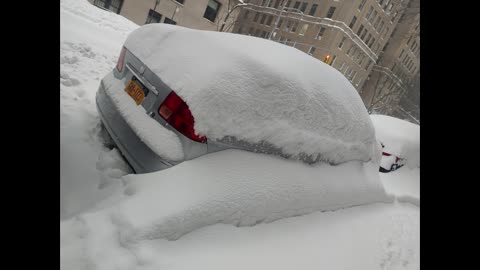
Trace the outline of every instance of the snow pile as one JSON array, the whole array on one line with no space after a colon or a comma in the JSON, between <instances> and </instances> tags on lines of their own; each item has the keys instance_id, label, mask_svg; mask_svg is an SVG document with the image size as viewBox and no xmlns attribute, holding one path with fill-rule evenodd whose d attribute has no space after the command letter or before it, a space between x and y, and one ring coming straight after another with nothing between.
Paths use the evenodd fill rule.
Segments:
<instances>
[{"instance_id":1,"label":"snow pile","mask_svg":"<svg viewBox=\"0 0 480 270\"><path fill-rule=\"evenodd\" d=\"M312 166L275 157L238 150L226 150L201 157L155 173L123 176L123 181L126 185L122 197L113 203L93 212L82 214L73 219L61 223L63 261L79 255L70 254L68 246L71 240L74 245L88 245L90 256L101 260L102 264L98 269L113 269L111 263L124 267L131 266L131 262L117 259L128 253L122 248L132 248L147 240L164 239L174 240L185 234L203 227L220 223L232 224L238 226L249 226L261 223L267 223L283 218L307 214L316 211L334 210L347 207L378 202L391 202L391 198L386 195L378 175L377 166L372 163L349 162L336 166L321 164Z\"/></svg>"},{"instance_id":2,"label":"snow pile","mask_svg":"<svg viewBox=\"0 0 480 270\"><path fill-rule=\"evenodd\" d=\"M392 172L381 174L381 179L386 192L389 194L394 196L400 202L405 202L420 206L420 169L418 168L411 169L407 167L408 168L402 168Z\"/></svg>"},{"instance_id":3,"label":"snow pile","mask_svg":"<svg viewBox=\"0 0 480 270\"><path fill-rule=\"evenodd\" d=\"M345 161L358 160L365 161L378 159L378 149L372 124L363 102L355 89L344 76L333 68L293 48L270 41L237 34L202 31L164 24L151 24L139 28L130 35L125 44L128 49L139 58L187 102L195 118L195 129L199 134L206 135L209 140L221 139L228 135L253 143L268 142L281 149L286 154L295 157L306 154L324 161L337 164Z\"/></svg>"},{"instance_id":4,"label":"snow pile","mask_svg":"<svg viewBox=\"0 0 480 270\"><path fill-rule=\"evenodd\" d=\"M133 243L141 240L162 238L176 239L184 234L199 228L217 223L225 223L240 226L250 225L313 212L331 210L374 202L389 202L390 198L386 196L378 176L377 168L373 163L350 162L337 166L323 164L311 166L274 157L237 150L226 150L201 157L155 173L123 176L123 180L127 183L124 193L126 198L114 207L95 214L84 215L85 219L102 215L114 215L121 223L123 228L121 232L123 239Z\"/></svg>"},{"instance_id":5,"label":"snow pile","mask_svg":"<svg viewBox=\"0 0 480 270\"><path fill-rule=\"evenodd\" d=\"M95 24L96 29L102 29L103 33L108 35L108 32L112 32L129 33L134 29L139 27L138 25L124 17L114 13L99 8L90 3L86 0L60 0L60 8L61 12L68 12L71 14L82 18L82 20L90 22Z\"/></svg>"},{"instance_id":6,"label":"snow pile","mask_svg":"<svg viewBox=\"0 0 480 270\"><path fill-rule=\"evenodd\" d=\"M113 73L109 73L103 80L105 90L110 98L114 101L113 103L123 118L146 145L161 157L173 161L179 161L183 160L184 156L180 140L176 134L162 126L155 120L147 116L145 109L141 106L137 106L131 97L124 91L119 91L119 89L125 88L125 81L120 81L114 78Z\"/></svg>"},{"instance_id":7,"label":"snow pile","mask_svg":"<svg viewBox=\"0 0 480 270\"><path fill-rule=\"evenodd\" d=\"M384 115L371 115L372 122L375 127L376 138L385 145L384 151L407 160L407 166L411 168L420 167L420 126L400 119Z\"/></svg>"},{"instance_id":8,"label":"snow pile","mask_svg":"<svg viewBox=\"0 0 480 270\"><path fill-rule=\"evenodd\" d=\"M117 151L103 147L100 135L100 121L95 104L95 94L98 88L101 78L115 67L122 45L130 32L139 26L116 14L99 9L85 0L61 0L60 5L60 154L60 190L61 218L67 218L92 207L116 190L121 187L120 177L131 172Z\"/></svg>"},{"instance_id":9,"label":"snow pile","mask_svg":"<svg viewBox=\"0 0 480 270\"><path fill-rule=\"evenodd\" d=\"M157 240L142 241L135 244L126 243L119 232L122 225L114 216L98 216L95 222L91 216L88 223L85 217L78 217L60 224L61 237L60 244L60 268L64 270L73 269L79 270L98 269L106 270L121 269L202 269L220 270L271 269L281 270L304 269L341 269L345 270L386 269L418 270L420 262L420 212L418 208L403 204L374 204L327 212L319 212L250 227L235 227L222 224L218 224L198 230L175 241Z\"/></svg>"}]
</instances>

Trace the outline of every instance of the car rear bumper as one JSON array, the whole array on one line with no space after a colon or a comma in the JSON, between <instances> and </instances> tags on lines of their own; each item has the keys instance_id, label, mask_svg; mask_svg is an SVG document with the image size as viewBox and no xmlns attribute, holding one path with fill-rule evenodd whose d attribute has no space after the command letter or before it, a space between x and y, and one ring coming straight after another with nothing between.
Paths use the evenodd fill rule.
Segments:
<instances>
[{"instance_id":1,"label":"car rear bumper","mask_svg":"<svg viewBox=\"0 0 480 270\"><path fill-rule=\"evenodd\" d=\"M119 112L111 98L106 93L104 84L102 80L96 95L96 105L101 119L110 135L115 143L136 173L146 173L166 169L178 163L179 162L173 162L160 157L149 148L137 135L131 128Z\"/></svg>"}]
</instances>

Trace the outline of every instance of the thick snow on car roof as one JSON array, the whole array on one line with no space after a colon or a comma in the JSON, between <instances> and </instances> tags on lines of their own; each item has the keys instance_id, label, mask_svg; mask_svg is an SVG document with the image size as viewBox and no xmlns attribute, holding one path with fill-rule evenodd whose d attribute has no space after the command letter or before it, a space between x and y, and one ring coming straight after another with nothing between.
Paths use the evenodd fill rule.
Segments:
<instances>
[{"instance_id":1,"label":"thick snow on car roof","mask_svg":"<svg viewBox=\"0 0 480 270\"><path fill-rule=\"evenodd\" d=\"M343 75L330 66L294 48L266 40L237 34L195 30L166 24L152 24L141 27L130 34L125 44L128 49L141 60L181 97L185 100L194 115L196 132L207 137L211 141L230 136L253 143L268 142L281 149L286 154L296 156L305 154L317 157L321 160L333 163L339 163L351 160L369 160L377 155L378 148L372 123L360 97L355 89Z\"/></svg>"},{"instance_id":2,"label":"thick snow on car roof","mask_svg":"<svg viewBox=\"0 0 480 270\"><path fill-rule=\"evenodd\" d=\"M420 167L420 126L397 118L385 115L371 115L372 121L375 127L376 135L379 141L385 145L384 151L406 159L409 167Z\"/></svg>"}]
</instances>

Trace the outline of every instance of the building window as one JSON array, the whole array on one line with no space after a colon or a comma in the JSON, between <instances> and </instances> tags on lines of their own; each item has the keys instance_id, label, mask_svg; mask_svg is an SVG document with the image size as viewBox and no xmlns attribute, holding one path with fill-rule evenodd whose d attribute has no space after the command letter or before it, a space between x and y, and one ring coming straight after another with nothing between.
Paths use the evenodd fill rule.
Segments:
<instances>
[{"instance_id":1,"label":"building window","mask_svg":"<svg viewBox=\"0 0 480 270\"><path fill-rule=\"evenodd\" d=\"M246 10L244 14L243 19L247 19L249 14L249 10Z\"/></svg>"},{"instance_id":2,"label":"building window","mask_svg":"<svg viewBox=\"0 0 480 270\"><path fill-rule=\"evenodd\" d=\"M320 40L324 33L326 28L324 27L320 27L320 29L315 39Z\"/></svg>"},{"instance_id":3,"label":"building window","mask_svg":"<svg viewBox=\"0 0 480 270\"><path fill-rule=\"evenodd\" d=\"M359 78L358 82L356 84L357 87L361 84L362 80L362 78Z\"/></svg>"},{"instance_id":4,"label":"building window","mask_svg":"<svg viewBox=\"0 0 480 270\"><path fill-rule=\"evenodd\" d=\"M365 4L366 0L361 0L359 7L358 5L358 10L362 10Z\"/></svg>"},{"instance_id":5,"label":"building window","mask_svg":"<svg viewBox=\"0 0 480 270\"><path fill-rule=\"evenodd\" d=\"M340 73L345 65L345 63L344 61L338 69L339 72L340 70Z\"/></svg>"},{"instance_id":6,"label":"building window","mask_svg":"<svg viewBox=\"0 0 480 270\"><path fill-rule=\"evenodd\" d=\"M243 26L240 26L238 30L238 33L241 34L242 34L243 28Z\"/></svg>"},{"instance_id":7,"label":"building window","mask_svg":"<svg viewBox=\"0 0 480 270\"><path fill-rule=\"evenodd\" d=\"M177 2L181 4L184 4L184 0L174 0Z\"/></svg>"},{"instance_id":8,"label":"building window","mask_svg":"<svg viewBox=\"0 0 480 270\"><path fill-rule=\"evenodd\" d=\"M373 37L371 41L369 45L368 43L369 48L372 48L372 44L373 45L375 41L375 37L374 39Z\"/></svg>"},{"instance_id":9,"label":"building window","mask_svg":"<svg viewBox=\"0 0 480 270\"><path fill-rule=\"evenodd\" d=\"M354 15L349 25L350 28L352 29L357 19L356 15L355 17Z\"/></svg>"},{"instance_id":10,"label":"building window","mask_svg":"<svg viewBox=\"0 0 480 270\"><path fill-rule=\"evenodd\" d=\"M291 31L292 33L296 32L297 26L298 26L298 22L294 22L292 26Z\"/></svg>"},{"instance_id":11,"label":"building window","mask_svg":"<svg viewBox=\"0 0 480 270\"><path fill-rule=\"evenodd\" d=\"M162 15L155 11L151 9L150 8L145 24L156 23L160 23L162 16Z\"/></svg>"},{"instance_id":12,"label":"building window","mask_svg":"<svg viewBox=\"0 0 480 270\"><path fill-rule=\"evenodd\" d=\"M373 12L373 7L370 7L370 8L365 18L367 19L367 22L369 20Z\"/></svg>"},{"instance_id":13,"label":"building window","mask_svg":"<svg viewBox=\"0 0 480 270\"><path fill-rule=\"evenodd\" d=\"M248 33L250 35L254 34L253 33L254 28L252 27L250 27Z\"/></svg>"},{"instance_id":14,"label":"building window","mask_svg":"<svg viewBox=\"0 0 480 270\"><path fill-rule=\"evenodd\" d=\"M336 55L333 55L332 61L331 61L330 65L333 66L333 63L334 65L336 59Z\"/></svg>"},{"instance_id":15,"label":"building window","mask_svg":"<svg viewBox=\"0 0 480 270\"><path fill-rule=\"evenodd\" d=\"M371 66L373 63L374 62L370 60L368 63L368 64L366 67L367 72Z\"/></svg>"},{"instance_id":16,"label":"building window","mask_svg":"<svg viewBox=\"0 0 480 270\"><path fill-rule=\"evenodd\" d=\"M341 41L338 46L339 49L340 47L340 50L343 46L346 39L346 38L344 35Z\"/></svg>"},{"instance_id":17,"label":"building window","mask_svg":"<svg viewBox=\"0 0 480 270\"><path fill-rule=\"evenodd\" d=\"M262 31L262 37L265 38L267 37L267 32L266 31Z\"/></svg>"},{"instance_id":18,"label":"building window","mask_svg":"<svg viewBox=\"0 0 480 270\"><path fill-rule=\"evenodd\" d=\"M380 0L379 3L380 7L381 5L382 7L384 0Z\"/></svg>"},{"instance_id":19,"label":"building window","mask_svg":"<svg viewBox=\"0 0 480 270\"><path fill-rule=\"evenodd\" d=\"M280 29L283 22L283 19L280 19L278 23L277 27Z\"/></svg>"},{"instance_id":20,"label":"building window","mask_svg":"<svg viewBox=\"0 0 480 270\"><path fill-rule=\"evenodd\" d=\"M95 0L94 3L94 5L99 7L113 11L115 13L119 14L122 6L123 4L123 0Z\"/></svg>"},{"instance_id":21,"label":"building window","mask_svg":"<svg viewBox=\"0 0 480 270\"><path fill-rule=\"evenodd\" d=\"M367 29L365 28L361 36L361 39L364 40L364 38L367 33Z\"/></svg>"},{"instance_id":22,"label":"building window","mask_svg":"<svg viewBox=\"0 0 480 270\"><path fill-rule=\"evenodd\" d=\"M365 41L365 44L368 44L369 40L370 42L371 37L372 37L370 33L369 33Z\"/></svg>"},{"instance_id":23,"label":"building window","mask_svg":"<svg viewBox=\"0 0 480 270\"><path fill-rule=\"evenodd\" d=\"M296 1L293 8L296 9L298 9L299 8L301 3L299 2L301 1Z\"/></svg>"},{"instance_id":24,"label":"building window","mask_svg":"<svg viewBox=\"0 0 480 270\"><path fill-rule=\"evenodd\" d=\"M358 30L357 33L357 34L359 37L361 33L364 28L364 27L365 26L361 25Z\"/></svg>"},{"instance_id":25,"label":"building window","mask_svg":"<svg viewBox=\"0 0 480 270\"><path fill-rule=\"evenodd\" d=\"M288 32L291 26L292 22L293 21L287 20L287 23L285 27L285 31L287 31Z\"/></svg>"},{"instance_id":26,"label":"building window","mask_svg":"<svg viewBox=\"0 0 480 270\"><path fill-rule=\"evenodd\" d=\"M257 12L254 17L253 22L257 22L259 17L259 12Z\"/></svg>"},{"instance_id":27,"label":"building window","mask_svg":"<svg viewBox=\"0 0 480 270\"><path fill-rule=\"evenodd\" d=\"M354 75L350 77L352 78L350 79L352 83L355 79L357 74L357 71L356 71L352 74Z\"/></svg>"},{"instance_id":28,"label":"building window","mask_svg":"<svg viewBox=\"0 0 480 270\"><path fill-rule=\"evenodd\" d=\"M260 35L261 30L259 29L257 29L255 33L255 36L257 37L261 36Z\"/></svg>"},{"instance_id":29,"label":"building window","mask_svg":"<svg viewBox=\"0 0 480 270\"><path fill-rule=\"evenodd\" d=\"M262 0L262 2L261 6L265 6L265 4L266 0Z\"/></svg>"},{"instance_id":30,"label":"building window","mask_svg":"<svg viewBox=\"0 0 480 270\"><path fill-rule=\"evenodd\" d=\"M285 6L283 7L290 7L292 0L288 0Z\"/></svg>"},{"instance_id":31,"label":"building window","mask_svg":"<svg viewBox=\"0 0 480 270\"><path fill-rule=\"evenodd\" d=\"M415 40L412 44L411 50L414 51L416 49L417 45L416 41Z\"/></svg>"},{"instance_id":32,"label":"building window","mask_svg":"<svg viewBox=\"0 0 480 270\"><path fill-rule=\"evenodd\" d=\"M311 46L308 53L309 55L313 55L315 51L316 48L313 46Z\"/></svg>"},{"instance_id":33,"label":"building window","mask_svg":"<svg viewBox=\"0 0 480 270\"><path fill-rule=\"evenodd\" d=\"M386 29L383 35L383 37L387 37L386 36L389 31L389 28L388 27L384 28Z\"/></svg>"},{"instance_id":34,"label":"building window","mask_svg":"<svg viewBox=\"0 0 480 270\"><path fill-rule=\"evenodd\" d=\"M402 50L398 58L400 59L403 55L404 54L404 50Z\"/></svg>"},{"instance_id":35,"label":"building window","mask_svg":"<svg viewBox=\"0 0 480 270\"><path fill-rule=\"evenodd\" d=\"M396 10L391 19L392 24L394 22L398 13Z\"/></svg>"},{"instance_id":36,"label":"building window","mask_svg":"<svg viewBox=\"0 0 480 270\"><path fill-rule=\"evenodd\" d=\"M374 11L373 16L372 15L369 19L369 23L371 23L372 24L378 14L377 11Z\"/></svg>"},{"instance_id":37,"label":"building window","mask_svg":"<svg viewBox=\"0 0 480 270\"><path fill-rule=\"evenodd\" d=\"M352 76L354 72L354 68L352 67L350 70L349 74L348 75L349 80L351 80Z\"/></svg>"},{"instance_id":38,"label":"building window","mask_svg":"<svg viewBox=\"0 0 480 270\"><path fill-rule=\"evenodd\" d=\"M358 49L357 48L356 46L354 49L353 47L352 55L351 56L352 61L353 60L356 54Z\"/></svg>"},{"instance_id":39,"label":"building window","mask_svg":"<svg viewBox=\"0 0 480 270\"><path fill-rule=\"evenodd\" d=\"M303 12L305 12L306 8L307 8L308 4L307 2L303 2L301 8L299 9Z\"/></svg>"},{"instance_id":40,"label":"building window","mask_svg":"<svg viewBox=\"0 0 480 270\"><path fill-rule=\"evenodd\" d=\"M413 35L411 35L407 42L407 45L409 45L413 37Z\"/></svg>"},{"instance_id":41,"label":"building window","mask_svg":"<svg viewBox=\"0 0 480 270\"><path fill-rule=\"evenodd\" d=\"M379 33L381 33L384 27L384 22L385 21L381 20L380 25L378 32Z\"/></svg>"},{"instance_id":42,"label":"building window","mask_svg":"<svg viewBox=\"0 0 480 270\"><path fill-rule=\"evenodd\" d=\"M276 10L279 6L280 2L280 0L276 0L274 7Z\"/></svg>"},{"instance_id":43,"label":"building window","mask_svg":"<svg viewBox=\"0 0 480 270\"><path fill-rule=\"evenodd\" d=\"M208 4L207 6L203 17L213 22L214 22L217 16L219 10L221 6L221 4L215 0L209 0Z\"/></svg>"},{"instance_id":44,"label":"building window","mask_svg":"<svg viewBox=\"0 0 480 270\"><path fill-rule=\"evenodd\" d=\"M267 20L267 25L269 25L270 26L272 22L273 18L274 17L270 15Z\"/></svg>"},{"instance_id":45,"label":"building window","mask_svg":"<svg viewBox=\"0 0 480 270\"><path fill-rule=\"evenodd\" d=\"M382 7L385 11L385 7L387 7L390 2L390 0L387 0L383 6Z\"/></svg>"},{"instance_id":46,"label":"building window","mask_svg":"<svg viewBox=\"0 0 480 270\"><path fill-rule=\"evenodd\" d=\"M273 3L273 0L269 0L268 5L268 7L272 7Z\"/></svg>"},{"instance_id":47,"label":"building window","mask_svg":"<svg viewBox=\"0 0 480 270\"><path fill-rule=\"evenodd\" d=\"M350 54L352 51L354 47L353 43L347 51L346 53L349 57L350 55Z\"/></svg>"},{"instance_id":48,"label":"building window","mask_svg":"<svg viewBox=\"0 0 480 270\"><path fill-rule=\"evenodd\" d=\"M308 30L308 26L309 26L308 24L304 24L301 29L299 33L299 35L304 36L307 30Z\"/></svg>"},{"instance_id":49,"label":"building window","mask_svg":"<svg viewBox=\"0 0 480 270\"><path fill-rule=\"evenodd\" d=\"M392 10L393 6L393 3L390 3L387 8L386 11L388 13Z\"/></svg>"},{"instance_id":50,"label":"building window","mask_svg":"<svg viewBox=\"0 0 480 270\"><path fill-rule=\"evenodd\" d=\"M381 19L381 16L378 16L373 26L377 31L378 32L377 28Z\"/></svg>"},{"instance_id":51,"label":"building window","mask_svg":"<svg viewBox=\"0 0 480 270\"><path fill-rule=\"evenodd\" d=\"M318 4L313 4L309 12L310 17L311 16L315 16L314 15L318 6Z\"/></svg>"},{"instance_id":52,"label":"building window","mask_svg":"<svg viewBox=\"0 0 480 270\"><path fill-rule=\"evenodd\" d=\"M266 19L267 14L266 16L266 14L262 14L262 17L260 21L260 24L264 24Z\"/></svg>"},{"instance_id":53,"label":"building window","mask_svg":"<svg viewBox=\"0 0 480 270\"><path fill-rule=\"evenodd\" d=\"M360 65L361 66L363 62L363 60L366 58L364 57L366 56L362 55L359 62L358 61L358 65Z\"/></svg>"},{"instance_id":54,"label":"building window","mask_svg":"<svg viewBox=\"0 0 480 270\"><path fill-rule=\"evenodd\" d=\"M336 7L330 7L327 13L326 18L332 18L334 13L336 9Z\"/></svg>"},{"instance_id":55,"label":"building window","mask_svg":"<svg viewBox=\"0 0 480 270\"><path fill-rule=\"evenodd\" d=\"M166 24L170 24L175 25L177 24L175 21L171 19L166 17L164 20L165 25Z\"/></svg>"}]
</instances>

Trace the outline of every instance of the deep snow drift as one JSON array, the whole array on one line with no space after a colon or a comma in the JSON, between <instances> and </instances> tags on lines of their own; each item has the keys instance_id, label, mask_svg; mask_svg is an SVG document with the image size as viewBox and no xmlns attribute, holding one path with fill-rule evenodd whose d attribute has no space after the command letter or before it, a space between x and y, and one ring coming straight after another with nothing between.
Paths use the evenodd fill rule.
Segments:
<instances>
[{"instance_id":1,"label":"deep snow drift","mask_svg":"<svg viewBox=\"0 0 480 270\"><path fill-rule=\"evenodd\" d=\"M127 230L120 232L124 238L134 242L139 240L164 238L176 239L184 234L205 226L220 223L239 225L252 225L263 222L269 222L282 218L306 214L315 211L333 210L368 203L392 201L385 194L377 172L377 167L373 164L362 164L358 162L350 162L337 166L323 165L311 166L279 158L237 150L227 150L203 156L194 160L186 161L172 168L153 173L138 175L130 175L123 178L126 183L124 200L116 203L112 209L106 209L96 214L88 214L83 217L87 221L99 215L106 216L114 214Z\"/></svg>"},{"instance_id":2,"label":"deep snow drift","mask_svg":"<svg viewBox=\"0 0 480 270\"><path fill-rule=\"evenodd\" d=\"M284 153L295 157L303 153L327 162L338 163L354 160L379 160L379 150L370 118L362 101L356 90L342 74L330 66L298 50L285 45L262 39L236 34L196 30L165 24L150 24L133 31L125 42L125 46L186 101L195 117L195 129L197 133L204 135L210 140L221 139L228 135L253 143L268 142L281 149Z\"/></svg>"},{"instance_id":3,"label":"deep snow drift","mask_svg":"<svg viewBox=\"0 0 480 270\"><path fill-rule=\"evenodd\" d=\"M122 269L139 269L143 270L166 269L239 269L276 269L281 270L304 269L385 270L389 269L418 270L420 259L419 209L411 205L376 204L350 208L331 212L316 213L249 227L234 227L230 225L218 224L195 231L175 241L169 241L161 239L139 241L135 243L124 241L121 232L126 229L121 220L116 219L115 215L108 216L104 215L86 222L83 216L61 223L61 257L60 264L62 269L99 269L103 270Z\"/></svg>"},{"instance_id":4,"label":"deep snow drift","mask_svg":"<svg viewBox=\"0 0 480 270\"><path fill-rule=\"evenodd\" d=\"M117 150L103 147L100 133L100 120L95 105L95 94L101 78L115 67L122 45L128 34L139 26L122 17L102 10L91 5L85 0L61 0L60 5L60 156L60 213L62 220L90 208L121 187L120 177L131 172Z\"/></svg>"}]
</instances>

